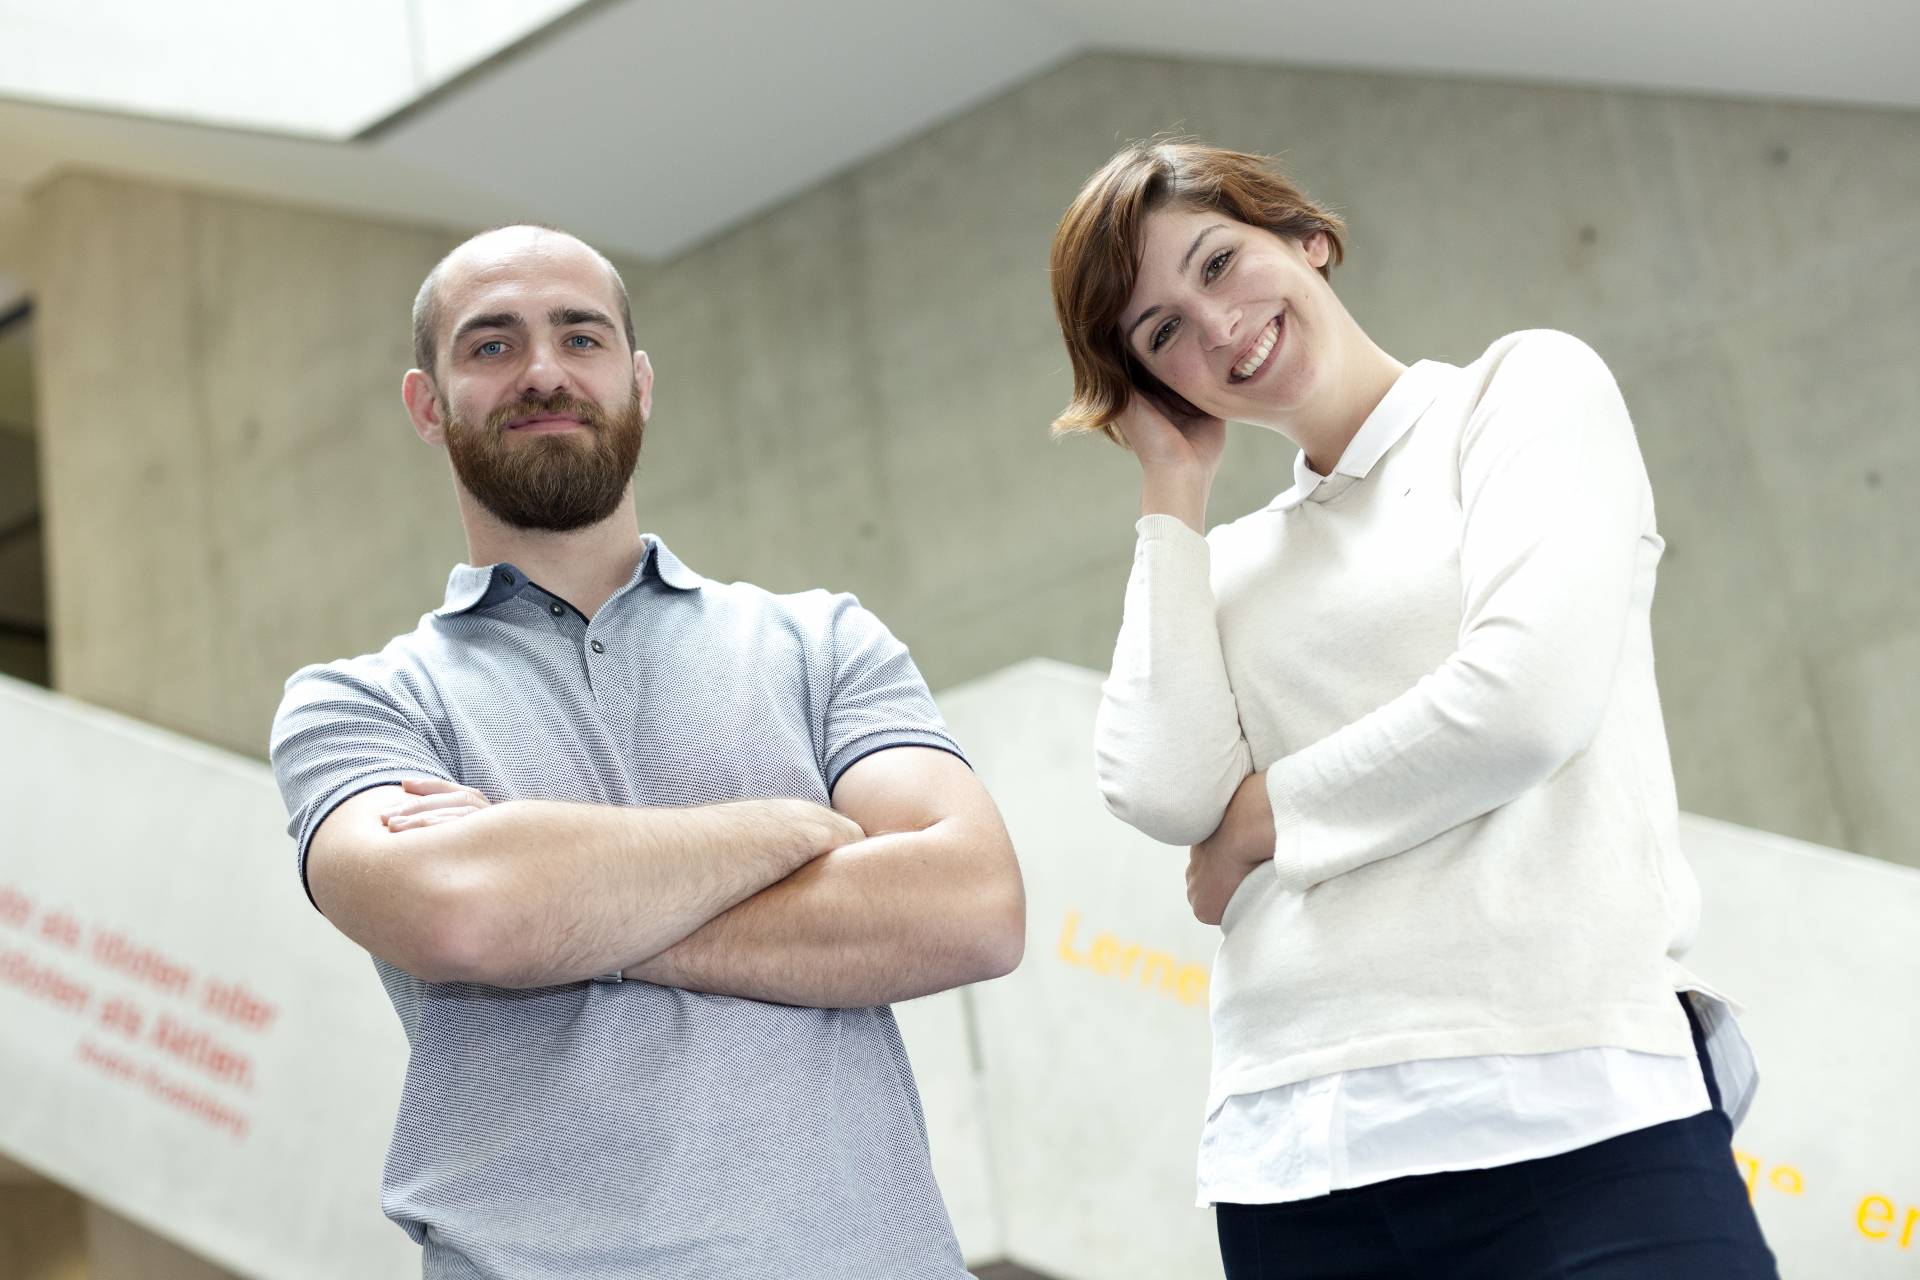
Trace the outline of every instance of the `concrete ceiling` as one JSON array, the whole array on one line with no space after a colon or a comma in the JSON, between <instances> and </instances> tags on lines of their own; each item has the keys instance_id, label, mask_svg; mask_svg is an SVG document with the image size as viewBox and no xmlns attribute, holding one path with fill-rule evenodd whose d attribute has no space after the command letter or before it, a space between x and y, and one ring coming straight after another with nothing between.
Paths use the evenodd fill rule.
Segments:
<instances>
[{"instance_id":1,"label":"concrete ceiling","mask_svg":"<svg viewBox=\"0 0 1920 1280\"><path fill-rule=\"evenodd\" d=\"M1058 62L1090 49L1920 109L1920 4L1906 0L1610 0L1605 4L1534 0L1348 0L1338 5L1276 0L841 0L592 0L352 140L300 139L21 102L0 102L0 296L31 276L5 227L18 221L20 194L63 165L90 167L458 228L523 217L563 223L611 251L644 260L662 260Z\"/></svg>"}]
</instances>

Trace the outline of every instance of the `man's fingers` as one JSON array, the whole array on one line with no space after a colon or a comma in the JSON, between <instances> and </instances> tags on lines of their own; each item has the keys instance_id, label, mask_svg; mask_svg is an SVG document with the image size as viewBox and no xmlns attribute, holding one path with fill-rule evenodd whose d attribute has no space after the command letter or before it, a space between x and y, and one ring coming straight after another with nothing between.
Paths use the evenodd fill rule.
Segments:
<instances>
[{"instance_id":1,"label":"man's fingers","mask_svg":"<svg viewBox=\"0 0 1920 1280\"><path fill-rule=\"evenodd\" d=\"M388 820L387 827L390 832L422 828L457 819L479 812L479 807L466 805L454 807L443 807L423 812L393 817Z\"/></svg>"},{"instance_id":2,"label":"man's fingers","mask_svg":"<svg viewBox=\"0 0 1920 1280\"><path fill-rule=\"evenodd\" d=\"M399 817L429 812L449 807L478 808L487 806L489 802L483 795L469 788L459 787L433 794L412 796L385 811L383 816L390 821Z\"/></svg>"}]
</instances>

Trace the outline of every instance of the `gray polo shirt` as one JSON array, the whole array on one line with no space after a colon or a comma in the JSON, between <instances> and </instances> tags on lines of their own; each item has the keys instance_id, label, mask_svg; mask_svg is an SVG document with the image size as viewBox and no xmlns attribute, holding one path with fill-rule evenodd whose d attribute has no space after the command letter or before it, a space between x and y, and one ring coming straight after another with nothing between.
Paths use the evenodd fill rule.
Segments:
<instances>
[{"instance_id":1,"label":"gray polo shirt","mask_svg":"<svg viewBox=\"0 0 1920 1280\"><path fill-rule=\"evenodd\" d=\"M966 1274L930 1165L919 1099L901 1038L888 1008L819 1011L635 983L580 982L526 991L426 982L374 960L410 1041L410 1062L381 1190L383 1210L422 1245L427 1278L923 1277L956 1280ZM759 797L799 797L823 803L846 767L874 750L910 744L958 752L904 646L852 597L817 591L785 596L702 579L651 536L637 573L590 621L509 564L454 569L443 606L377 654L304 669L290 679L272 731L272 764L290 814L302 881L312 832L349 795L410 776L436 776L476 788L494 801L527 798L627 806L696 805Z\"/></svg>"}]
</instances>

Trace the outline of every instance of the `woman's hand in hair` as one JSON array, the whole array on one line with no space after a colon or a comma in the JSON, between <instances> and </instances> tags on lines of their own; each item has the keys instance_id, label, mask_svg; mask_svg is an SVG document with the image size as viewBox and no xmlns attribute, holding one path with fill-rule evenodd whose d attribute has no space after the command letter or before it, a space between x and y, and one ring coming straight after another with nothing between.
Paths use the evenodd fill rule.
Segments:
<instances>
[{"instance_id":1,"label":"woman's hand in hair","mask_svg":"<svg viewBox=\"0 0 1920 1280\"><path fill-rule=\"evenodd\" d=\"M1207 500L1224 451L1226 433L1224 420L1195 413L1184 402L1143 392L1135 394L1116 425L1143 468L1141 514L1172 514L1200 533L1204 533Z\"/></svg>"},{"instance_id":2,"label":"woman's hand in hair","mask_svg":"<svg viewBox=\"0 0 1920 1280\"><path fill-rule=\"evenodd\" d=\"M1197 919L1206 924L1218 925L1233 894L1252 871L1273 858L1276 837L1265 772L1252 773L1240 783L1216 832L1191 849L1187 875L1188 899Z\"/></svg>"}]
</instances>

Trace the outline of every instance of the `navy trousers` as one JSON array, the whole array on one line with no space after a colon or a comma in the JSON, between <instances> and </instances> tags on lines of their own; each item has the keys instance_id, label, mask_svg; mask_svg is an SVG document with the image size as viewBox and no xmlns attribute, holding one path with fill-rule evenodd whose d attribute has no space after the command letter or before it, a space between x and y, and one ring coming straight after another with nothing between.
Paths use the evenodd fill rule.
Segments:
<instances>
[{"instance_id":1,"label":"navy trousers","mask_svg":"<svg viewBox=\"0 0 1920 1280\"><path fill-rule=\"evenodd\" d=\"M1217 1206L1217 1226L1227 1280L1706 1280L1777 1280L1777 1272L1731 1154L1731 1124L1723 1111L1697 1019L1687 1009L1712 1108L1693 1117L1656 1125L1560 1155L1495 1168L1406 1177L1286 1204Z\"/></svg>"}]
</instances>

